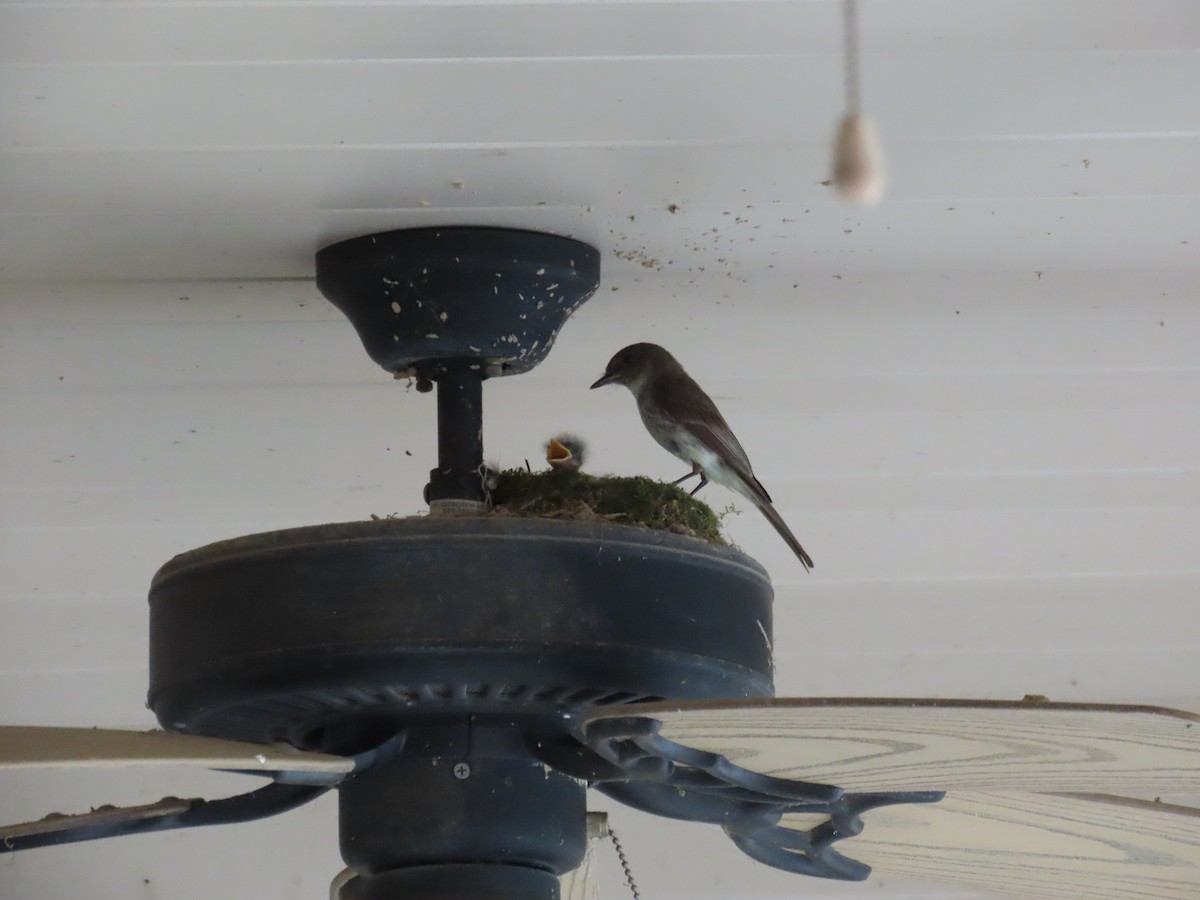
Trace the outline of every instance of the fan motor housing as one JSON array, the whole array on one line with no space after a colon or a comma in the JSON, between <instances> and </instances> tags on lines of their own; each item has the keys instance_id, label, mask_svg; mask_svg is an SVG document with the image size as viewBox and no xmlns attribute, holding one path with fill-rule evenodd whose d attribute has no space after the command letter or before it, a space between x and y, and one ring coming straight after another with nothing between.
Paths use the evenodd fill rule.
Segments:
<instances>
[{"instance_id":1,"label":"fan motor housing","mask_svg":"<svg viewBox=\"0 0 1200 900\"><path fill-rule=\"evenodd\" d=\"M504 717L554 717L587 706L664 699L740 698L772 695L771 584L761 565L736 550L666 532L603 523L492 517L427 518L339 523L250 535L186 552L161 567L150 591L150 707L169 730L256 741L282 740L311 749L354 754L418 717L465 713Z\"/></svg>"},{"instance_id":2,"label":"fan motor housing","mask_svg":"<svg viewBox=\"0 0 1200 900\"><path fill-rule=\"evenodd\" d=\"M447 362L470 360L482 378L526 373L545 358L568 317L597 290L600 279L600 253L595 247L568 237L519 229L473 226L444 226L403 229L356 237L325 247L316 256L316 287L350 319L371 358L390 372L435 377Z\"/></svg>"}]
</instances>

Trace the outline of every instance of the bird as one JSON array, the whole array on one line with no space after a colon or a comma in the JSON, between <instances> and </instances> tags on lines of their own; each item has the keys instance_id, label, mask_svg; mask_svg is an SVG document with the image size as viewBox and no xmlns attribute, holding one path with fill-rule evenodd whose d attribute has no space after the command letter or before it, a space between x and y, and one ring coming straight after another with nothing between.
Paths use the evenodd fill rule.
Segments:
<instances>
[{"instance_id":1,"label":"bird","mask_svg":"<svg viewBox=\"0 0 1200 900\"><path fill-rule=\"evenodd\" d=\"M555 470L575 472L580 469L586 458L586 445L582 439L574 435L563 433L550 438L546 446L546 461Z\"/></svg>"},{"instance_id":2,"label":"bird","mask_svg":"<svg viewBox=\"0 0 1200 900\"><path fill-rule=\"evenodd\" d=\"M694 495L711 480L741 494L758 508L799 559L807 571L813 567L813 562L772 504L771 497L753 473L748 456L713 401L665 348L651 343L635 343L620 350L611 358L602 377L591 384L591 390L609 384L625 385L634 395L643 423L654 440L671 453L692 466L692 470L673 483L678 484L699 474L700 482L690 493Z\"/></svg>"}]
</instances>

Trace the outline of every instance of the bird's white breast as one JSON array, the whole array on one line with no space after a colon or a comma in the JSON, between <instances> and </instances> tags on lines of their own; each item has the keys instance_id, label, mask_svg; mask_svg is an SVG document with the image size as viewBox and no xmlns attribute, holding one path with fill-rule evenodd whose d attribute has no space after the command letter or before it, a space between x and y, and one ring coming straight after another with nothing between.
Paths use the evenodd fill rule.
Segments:
<instances>
[{"instance_id":1,"label":"bird's white breast","mask_svg":"<svg viewBox=\"0 0 1200 900\"><path fill-rule=\"evenodd\" d=\"M716 470L722 466L718 455L684 428L675 424L669 419L639 405L639 410L644 424L651 436L670 453L690 464L694 463L700 466L713 480L720 481L720 477L714 477Z\"/></svg>"}]
</instances>

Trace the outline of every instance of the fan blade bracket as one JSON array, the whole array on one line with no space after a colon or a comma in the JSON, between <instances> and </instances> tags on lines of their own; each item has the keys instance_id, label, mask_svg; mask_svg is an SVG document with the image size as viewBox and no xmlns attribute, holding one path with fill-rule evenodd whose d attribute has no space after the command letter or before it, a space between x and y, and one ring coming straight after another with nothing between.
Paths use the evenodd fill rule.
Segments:
<instances>
[{"instance_id":1,"label":"fan blade bracket","mask_svg":"<svg viewBox=\"0 0 1200 900\"><path fill-rule=\"evenodd\" d=\"M770 823L741 820L725 825L724 830L738 848L759 862L794 873L829 879L857 881L865 880L872 871L871 866L847 856L832 847L836 842L861 835L865 828L861 814L884 806L937 803L945 798L944 791L844 794L832 803L799 805L780 809L781 814L821 815L826 818L806 830Z\"/></svg>"},{"instance_id":2,"label":"fan blade bracket","mask_svg":"<svg viewBox=\"0 0 1200 900\"><path fill-rule=\"evenodd\" d=\"M167 797L154 803L128 807L104 806L86 813L72 814L51 814L36 821L0 826L0 854L35 848L124 835L208 825L251 821L284 812L306 803L329 790L331 785L285 784L274 782L247 793L210 800L198 798L186 799Z\"/></svg>"},{"instance_id":3,"label":"fan blade bracket","mask_svg":"<svg viewBox=\"0 0 1200 900\"><path fill-rule=\"evenodd\" d=\"M910 803L934 803L945 797L941 791L874 792L847 794L839 786L773 777L740 767L718 753L688 747L661 736L662 722L649 716L614 716L587 720L576 729L579 739L600 757L627 774L623 782L607 779L599 786L607 794L646 811L670 817L719 824L737 847L757 861L790 872L829 879L858 881L868 878L872 868L835 850L833 843L862 834L864 826L860 813L883 806ZM822 819L807 830L780 826L781 817L790 814L816 815Z\"/></svg>"},{"instance_id":4,"label":"fan blade bracket","mask_svg":"<svg viewBox=\"0 0 1200 900\"><path fill-rule=\"evenodd\" d=\"M16 839L61 833L89 827L116 829L131 823L184 813L195 804L196 800L167 797L153 803L127 807L103 806L86 813L74 814L52 813L39 820L0 826L0 845L13 850Z\"/></svg>"},{"instance_id":5,"label":"fan blade bracket","mask_svg":"<svg viewBox=\"0 0 1200 900\"><path fill-rule=\"evenodd\" d=\"M223 774L228 774L266 777L275 783L289 785L300 785L334 787L346 778L349 773L338 771L301 771L286 770L264 771L255 769L233 768L215 768L211 770Z\"/></svg>"},{"instance_id":6,"label":"fan blade bracket","mask_svg":"<svg viewBox=\"0 0 1200 900\"><path fill-rule=\"evenodd\" d=\"M796 802L822 803L836 800L842 793L840 788L823 784L776 778L736 766L719 754L691 748L664 738L658 733L662 723L651 717L629 716L590 720L584 723L581 740L601 757L628 773L629 778L661 780L665 784L693 790L724 790L736 787L760 796L765 803Z\"/></svg>"}]
</instances>

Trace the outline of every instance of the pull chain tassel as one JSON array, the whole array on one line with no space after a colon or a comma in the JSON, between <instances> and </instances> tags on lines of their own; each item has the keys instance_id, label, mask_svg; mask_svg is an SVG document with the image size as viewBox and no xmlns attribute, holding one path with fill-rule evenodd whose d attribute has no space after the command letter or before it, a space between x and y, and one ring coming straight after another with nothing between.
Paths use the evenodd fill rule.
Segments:
<instances>
[{"instance_id":1,"label":"pull chain tassel","mask_svg":"<svg viewBox=\"0 0 1200 900\"><path fill-rule=\"evenodd\" d=\"M874 122L861 111L861 83L858 44L857 0L843 0L844 51L846 112L839 124L835 140L833 182L838 191L850 201L864 205L874 205L882 198L886 184L886 174L882 146Z\"/></svg>"},{"instance_id":2,"label":"pull chain tassel","mask_svg":"<svg viewBox=\"0 0 1200 900\"><path fill-rule=\"evenodd\" d=\"M859 112L852 112L844 115L839 124L835 141L833 181L840 193L851 201L865 205L873 205L881 201L886 185L886 175L882 149L877 130L871 118Z\"/></svg>"}]
</instances>

